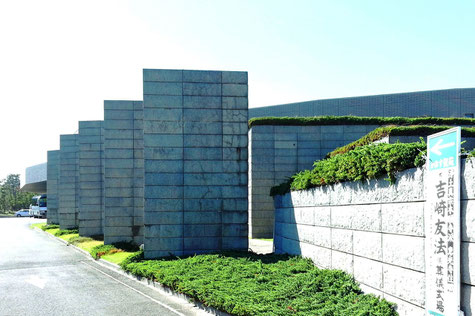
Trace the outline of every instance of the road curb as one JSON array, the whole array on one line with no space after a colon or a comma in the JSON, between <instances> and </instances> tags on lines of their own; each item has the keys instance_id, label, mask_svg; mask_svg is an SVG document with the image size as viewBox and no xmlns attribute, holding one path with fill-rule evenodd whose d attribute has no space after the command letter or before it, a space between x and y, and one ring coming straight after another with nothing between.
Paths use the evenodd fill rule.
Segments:
<instances>
[{"instance_id":1,"label":"road curb","mask_svg":"<svg viewBox=\"0 0 475 316\"><path fill-rule=\"evenodd\" d=\"M103 267L113 271L150 288L165 295L174 297L187 304L193 304L197 308L212 315L223 316L233 316L231 314L224 312L212 307L206 306L202 303L193 299L190 296L174 291L158 282L145 278L134 275L121 269L120 265L101 259L95 260L90 253L76 246L71 244L64 240L34 226L33 229L46 234L53 239L58 241L76 250Z\"/></svg>"}]
</instances>

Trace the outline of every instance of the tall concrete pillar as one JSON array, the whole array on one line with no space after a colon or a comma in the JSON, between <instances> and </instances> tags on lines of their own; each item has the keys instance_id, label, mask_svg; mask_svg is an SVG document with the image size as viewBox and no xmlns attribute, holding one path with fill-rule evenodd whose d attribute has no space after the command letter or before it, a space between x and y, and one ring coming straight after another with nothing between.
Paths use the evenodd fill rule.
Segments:
<instances>
[{"instance_id":1,"label":"tall concrete pillar","mask_svg":"<svg viewBox=\"0 0 475 316\"><path fill-rule=\"evenodd\" d=\"M274 126L253 126L249 132L249 237L254 238L273 238L274 212L274 205L273 198L269 195L271 187L275 185L275 160L278 155L275 154L275 143ZM277 159L281 159L280 155Z\"/></svg>"},{"instance_id":2,"label":"tall concrete pillar","mask_svg":"<svg viewBox=\"0 0 475 316\"><path fill-rule=\"evenodd\" d=\"M59 158L60 150L55 150L53 151L48 151L47 154L47 210L47 224L59 224L58 211L58 204L59 165Z\"/></svg>"},{"instance_id":3,"label":"tall concrete pillar","mask_svg":"<svg viewBox=\"0 0 475 316\"><path fill-rule=\"evenodd\" d=\"M143 139L143 101L104 101L104 151L105 155L104 164L105 168L104 175L104 240L106 244L122 241L129 241L139 244L143 244Z\"/></svg>"},{"instance_id":4,"label":"tall concrete pillar","mask_svg":"<svg viewBox=\"0 0 475 316\"><path fill-rule=\"evenodd\" d=\"M103 207L103 161L104 157L103 148L103 121L79 121L79 133L78 137L79 149L79 198L78 202L79 214L79 234L83 236L103 235L103 226L102 219L104 210Z\"/></svg>"},{"instance_id":5,"label":"tall concrete pillar","mask_svg":"<svg viewBox=\"0 0 475 316\"><path fill-rule=\"evenodd\" d=\"M248 249L247 208L247 141L248 97L247 72L160 70L145 69L144 74L144 144L145 178L144 236L145 254L147 258L166 256L170 254L179 255L210 252L226 249Z\"/></svg>"},{"instance_id":6,"label":"tall concrete pillar","mask_svg":"<svg viewBox=\"0 0 475 316\"><path fill-rule=\"evenodd\" d=\"M78 195L79 191L78 184L78 134L69 134L67 135L60 135L60 166L59 187L58 191L59 197L59 206L58 210L60 229L69 229L78 227L79 222L78 211Z\"/></svg>"}]
</instances>

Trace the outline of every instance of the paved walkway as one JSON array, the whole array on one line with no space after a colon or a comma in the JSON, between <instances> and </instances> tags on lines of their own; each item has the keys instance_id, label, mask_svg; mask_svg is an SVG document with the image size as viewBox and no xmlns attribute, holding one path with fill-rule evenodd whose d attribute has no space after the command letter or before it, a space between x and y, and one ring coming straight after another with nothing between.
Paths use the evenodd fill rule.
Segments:
<instances>
[{"instance_id":1,"label":"paved walkway","mask_svg":"<svg viewBox=\"0 0 475 316\"><path fill-rule=\"evenodd\" d=\"M249 246L250 250L256 253L261 254L268 254L273 252L273 241L264 240L258 239L249 239Z\"/></svg>"},{"instance_id":2,"label":"paved walkway","mask_svg":"<svg viewBox=\"0 0 475 316\"><path fill-rule=\"evenodd\" d=\"M27 218L0 218L0 316L31 315L156 315L165 316L188 315L208 315L189 304L170 296L161 293L129 278L106 268L74 249L50 237L46 234L29 228L30 223L46 221Z\"/></svg>"}]
</instances>

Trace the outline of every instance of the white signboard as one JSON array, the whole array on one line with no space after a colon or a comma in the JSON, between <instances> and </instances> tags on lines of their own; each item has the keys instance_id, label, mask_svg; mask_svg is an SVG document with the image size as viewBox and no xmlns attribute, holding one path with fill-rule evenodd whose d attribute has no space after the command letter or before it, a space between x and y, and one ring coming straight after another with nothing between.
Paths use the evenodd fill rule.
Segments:
<instances>
[{"instance_id":1,"label":"white signboard","mask_svg":"<svg viewBox=\"0 0 475 316\"><path fill-rule=\"evenodd\" d=\"M426 238L425 248L426 256L426 315L444 316L459 315L460 307L460 156L461 130L459 126L436 134L430 135L427 142L426 187L426 195L427 199L425 212Z\"/></svg>"}]
</instances>

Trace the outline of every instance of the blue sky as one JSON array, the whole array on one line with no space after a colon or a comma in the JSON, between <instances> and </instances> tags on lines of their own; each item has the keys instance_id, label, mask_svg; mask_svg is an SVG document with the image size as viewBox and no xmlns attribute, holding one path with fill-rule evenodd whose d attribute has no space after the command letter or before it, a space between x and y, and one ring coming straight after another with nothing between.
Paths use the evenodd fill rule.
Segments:
<instances>
[{"instance_id":1,"label":"blue sky","mask_svg":"<svg viewBox=\"0 0 475 316\"><path fill-rule=\"evenodd\" d=\"M475 1L465 1L236 1L159 1L87 0L74 2L58 0L29 1L20 0L0 2L0 38L2 42L0 53L0 134L2 138L2 154L0 158L0 179L11 173L23 173L25 167L46 161L46 150L58 149L60 135L77 131L77 120L103 120L103 99L142 99L142 68L210 69L215 70L245 70L249 72L249 103L251 107L327 98L464 87L475 87Z\"/></svg>"},{"instance_id":2,"label":"blue sky","mask_svg":"<svg viewBox=\"0 0 475 316\"><path fill-rule=\"evenodd\" d=\"M233 1L174 1L172 5L163 6L155 5L156 11L146 6L130 5L131 11L156 32L172 34L175 45L198 54L212 67L235 68L249 70L251 91L250 106L261 106L310 99L459 87L472 87L474 83L475 57L475 2L461 1Z\"/></svg>"}]
</instances>

